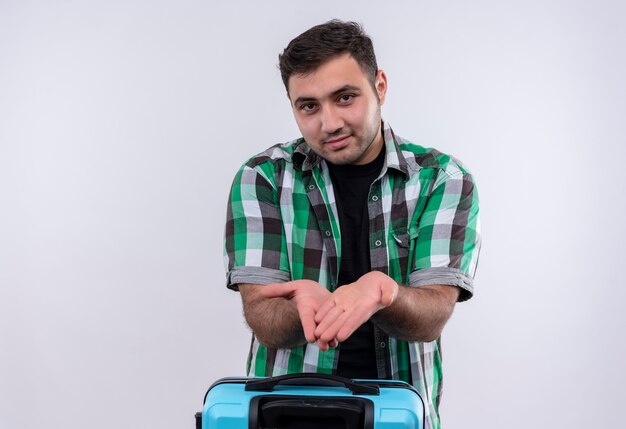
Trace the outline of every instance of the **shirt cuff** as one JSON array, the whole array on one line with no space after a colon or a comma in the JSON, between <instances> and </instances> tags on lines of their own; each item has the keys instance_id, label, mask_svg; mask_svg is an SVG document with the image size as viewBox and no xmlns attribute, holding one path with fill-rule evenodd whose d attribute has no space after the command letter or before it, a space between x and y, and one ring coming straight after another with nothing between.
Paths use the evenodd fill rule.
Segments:
<instances>
[{"instance_id":1,"label":"shirt cuff","mask_svg":"<svg viewBox=\"0 0 626 429\"><path fill-rule=\"evenodd\" d=\"M290 273L284 271L262 267L238 266L232 268L227 274L227 287L232 290L238 291L238 284L255 284L264 285L274 283L283 283L291 280L291 276Z\"/></svg>"},{"instance_id":2,"label":"shirt cuff","mask_svg":"<svg viewBox=\"0 0 626 429\"><path fill-rule=\"evenodd\" d=\"M409 277L410 287L417 287L431 285L447 285L456 286L461 289L458 300L459 302L469 300L473 295L473 279L466 273L456 268L444 267L431 267L412 272Z\"/></svg>"}]
</instances>

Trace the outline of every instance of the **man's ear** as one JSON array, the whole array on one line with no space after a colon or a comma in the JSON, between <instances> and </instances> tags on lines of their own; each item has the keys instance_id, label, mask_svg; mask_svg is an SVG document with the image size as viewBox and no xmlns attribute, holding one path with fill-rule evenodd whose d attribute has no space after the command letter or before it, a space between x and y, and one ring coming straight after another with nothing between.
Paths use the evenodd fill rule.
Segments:
<instances>
[{"instance_id":1,"label":"man's ear","mask_svg":"<svg viewBox=\"0 0 626 429\"><path fill-rule=\"evenodd\" d=\"M387 90L387 78L385 73L383 70L379 70L376 75L375 80L374 86L379 99L381 105L384 103Z\"/></svg>"}]
</instances>

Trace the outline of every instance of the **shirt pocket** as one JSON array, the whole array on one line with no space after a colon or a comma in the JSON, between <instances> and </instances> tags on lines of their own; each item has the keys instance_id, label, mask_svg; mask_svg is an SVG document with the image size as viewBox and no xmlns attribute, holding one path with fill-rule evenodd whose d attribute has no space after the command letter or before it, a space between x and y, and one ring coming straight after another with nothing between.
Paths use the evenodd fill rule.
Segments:
<instances>
[{"instance_id":1,"label":"shirt pocket","mask_svg":"<svg viewBox=\"0 0 626 429\"><path fill-rule=\"evenodd\" d=\"M390 275L397 281L401 281L405 284L408 284L409 276L413 270L413 255L419 231L417 228L409 228L396 231L391 230L391 236L395 245L395 252L390 252L389 271Z\"/></svg>"}]
</instances>

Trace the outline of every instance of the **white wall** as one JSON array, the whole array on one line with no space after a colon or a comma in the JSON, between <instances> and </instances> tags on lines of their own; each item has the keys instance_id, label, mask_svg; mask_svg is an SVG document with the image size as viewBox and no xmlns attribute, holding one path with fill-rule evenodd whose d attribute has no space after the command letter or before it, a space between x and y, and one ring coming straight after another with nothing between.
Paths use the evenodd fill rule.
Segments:
<instances>
[{"instance_id":1,"label":"white wall","mask_svg":"<svg viewBox=\"0 0 626 429\"><path fill-rule=\"evenodd\" d=\"M227 193L233 173L244 159L268 146L298 136L276 67L277 55L291 38L313 25L334 17L361 21L374 39L381 67L387 71L390 90L383 114L401 136L457 155L474 171L481 195L484 243L473 300L459 306L444 335L445 389L442 410L444 428L617 427L623 420L620 401L626 396L624 315L622 310L626 286L622 272L626 191L622 170L626 140L623 123L626 116L626 32L623 22L626 6L619 1L450 1L446 2L282 1L255 2L163 1L0 1L0 428L191 428L207 386L219 377L243 373L250 336L242 321L238 295L225 290L221 244Z\"/></svg>"}]
</instances>

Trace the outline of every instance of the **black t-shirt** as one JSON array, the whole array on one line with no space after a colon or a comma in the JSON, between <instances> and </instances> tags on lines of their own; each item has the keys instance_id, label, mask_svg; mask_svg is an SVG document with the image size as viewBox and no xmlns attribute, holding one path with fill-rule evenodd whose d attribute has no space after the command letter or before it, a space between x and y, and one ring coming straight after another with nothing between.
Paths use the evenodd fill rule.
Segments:
<instances>
[{"instance_id":1,"label":"black t-shirt","mask_svg":"<svg viewBox=\"0 0 626 429\"><path fill-rule=\"evenodd\" d=\"M385 160L384 145L377 158L369 164L361 165L336 165L328 163L333 184L339 217L341 233L341 260L339 272L339 286L352 283L371 270L371 265L369 253L369 219L367 201L371 184L379 175ZM341 343L337 371L338 375L350 378L378 378L375 353L374 332L372 322L368 321L358 329L345 341Z\"/></svg>"}]
</instances>

